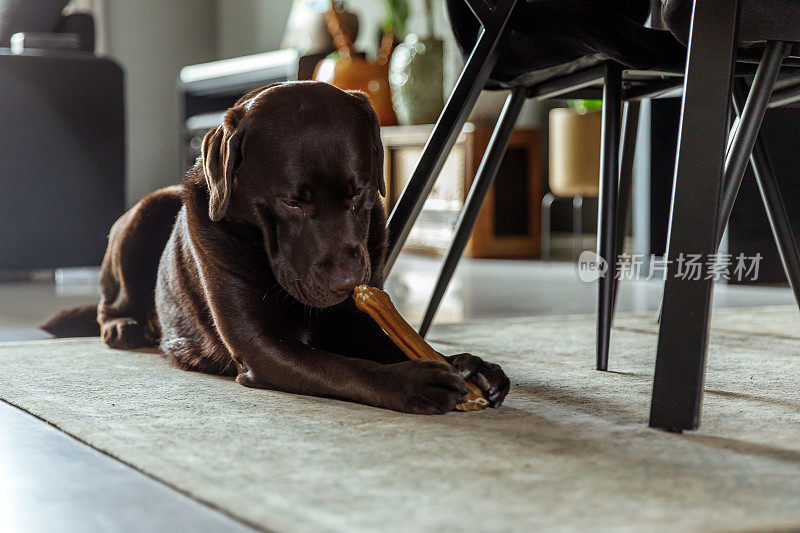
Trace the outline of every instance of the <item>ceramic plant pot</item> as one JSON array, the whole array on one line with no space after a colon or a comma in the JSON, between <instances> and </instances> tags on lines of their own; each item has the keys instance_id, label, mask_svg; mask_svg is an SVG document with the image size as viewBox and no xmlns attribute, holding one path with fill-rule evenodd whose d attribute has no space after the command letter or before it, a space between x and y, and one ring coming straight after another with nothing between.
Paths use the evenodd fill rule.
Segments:
<instances>
[{"instance_id":1,"label":"ceramic plant pot","mask_svg":"<svg viewBox=\"0 0 800 533\"><path fill-rule=\"evenodd\" d=\"M436 122L444 106L443 95L443 41L434 38L422 39L411 33L395 50L391 57L389 77L394 108L399 122L404 125L419 124L428 124Z\"/></svg>"},{"instance_id":2,"label":"ceramic plant pot","mask_svg":"<svg viewBox=\"0 0 800 533\"><path fill-rule=\"evenodd\" d=\"M601 110L581 114L570 109L559 108L550 111L549 132L549 182L551 191L558 197L597 197L599 188L600 147L602 116Z\"/></svg>"},{"instance_id":3,"label":"ceramic plant pot","mask_svg":"<svg viewBox=\"0 0 800 533\"><path fill-rule=\"evenodd\" d=\"M344 26L342 14L332 6L326 13L326 21L338 53L338 58L330 57L319 62L313 76L315 80L329 83L343 90L359 90L365 92L375 111L381 126L390 126L398 124L392 105L388 78L389 70L389 59L393 37L393 32L384 32L384 37L376 61L369 61L355 53L353 43Z\"/></svg>"},{"instance_id":4,"label":"ceramic plant pot","mask_svg":"<svg viewBox=\"0 0 800 533\"><path fill-rule=\"evenodd\" d=\"M315 80L329 83L343 90L359 90L366 93L378 117L381 126L391 126L397 124L397 118L392 106L392 95L389 87L388 76L389 65L367 60L354 56L347 60L329 58L319 62L314 76Z\"/></svg>"}]
</instances>

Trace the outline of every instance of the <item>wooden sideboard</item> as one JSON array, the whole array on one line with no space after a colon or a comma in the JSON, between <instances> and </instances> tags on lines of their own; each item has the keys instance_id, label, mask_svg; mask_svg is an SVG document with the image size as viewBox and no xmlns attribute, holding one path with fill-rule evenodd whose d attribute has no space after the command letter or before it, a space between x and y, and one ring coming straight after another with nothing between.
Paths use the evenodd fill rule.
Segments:
<instances>
[{"instance_id":1,"label":"wooden sideboard","mask_svg":"<svg viewBox=\"0 0 800 533\"><path fill-rule=\"evenodd\" d=\"M540 256L541 232L542 167L540 138L538 130L518 128L513 132L506 155L479 217L465 252L467 256L485 258L535 258ZM406 250L440 255L445 252L451 240L454 226L491 135L491 128L467 122L462 130L406 244ZM387 184L386 206L390 211L413 172L432 129L430 125L418 126L394 126L381 128L385 157L385 173Z\"/></svg>"}]
</instances>

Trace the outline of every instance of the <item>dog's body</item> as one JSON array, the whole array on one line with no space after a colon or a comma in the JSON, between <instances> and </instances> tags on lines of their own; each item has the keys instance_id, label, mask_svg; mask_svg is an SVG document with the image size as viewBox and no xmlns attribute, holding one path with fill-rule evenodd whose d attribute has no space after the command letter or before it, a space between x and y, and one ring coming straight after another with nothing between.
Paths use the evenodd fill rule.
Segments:
<instances>
[{"instance_id":1,"label":"dog's body","mask_svg":"<svg viewBox=\"0 0 800 533\"><path fill-rule=\"evenodd\" d=\"M111 347L127 349L158 344L179 368L233 376L244 385L319 396L336 397L406 412L439 413L449 411L464 398L466 378L480 386L495 406L501 404L510 383L500 368L467 353L451 357L452 365L408 360L368 316L357 310L349 294L360 283L381 287L386 242L384 209L377 192L383 193L383 161L377 120L365 97L318 83L298 82L265 87L244 96L227 114L223 124L204 138L202 159L189 172L183 185L155 191L126 213L113 225L101 275L102 299L96 311L103 340ZM57 331L58 317L42 328Z\"/></svg>"}]
</instances>

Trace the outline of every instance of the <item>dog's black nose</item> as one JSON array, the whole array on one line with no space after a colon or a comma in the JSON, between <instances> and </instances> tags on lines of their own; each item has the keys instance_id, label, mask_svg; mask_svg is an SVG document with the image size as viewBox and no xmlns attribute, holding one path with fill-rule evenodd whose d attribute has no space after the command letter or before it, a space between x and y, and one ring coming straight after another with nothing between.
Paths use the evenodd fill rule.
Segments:
<instances>
[{"instance_id":1,"label":"dog's black nose","mask_svg":"<svg viewBox=\"0 0 800 533\"><path fill-rule=\"evenodd\" d=\"M343 298L349 295L357 285L363 282L364 274L364 256L362 247L355 245L350 246L345 246L339 249L336 258L330 265L328 286L332 294L339 298Z\"/></svg>"},{"instance_id":2,"label":"dog's black nose","mask_svg":"<svg viewBox=\"0 0 800 533\"><path fill-rule=\"evenodd\" d=\"M344 273L342 274L335 274L331 276L329 283L329 287L332 293L339 297L344 297L352 293L356 286L361 283L361 277L353 273Z\"/></svg>"}]
</instances>

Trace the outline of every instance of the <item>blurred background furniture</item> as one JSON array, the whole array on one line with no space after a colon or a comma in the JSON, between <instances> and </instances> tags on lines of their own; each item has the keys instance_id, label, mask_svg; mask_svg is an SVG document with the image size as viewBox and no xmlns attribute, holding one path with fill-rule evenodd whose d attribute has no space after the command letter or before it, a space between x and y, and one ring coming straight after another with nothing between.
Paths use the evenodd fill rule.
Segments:
<instances>
[{"instance_id":1,"label":"blurred background furniture","mask_svg":"<svg viewBox=\"0 0 800 533\"><path fill-rule=\"evenodd\" d=\"M552 234L551 230L552 206L557 199L569 199L572 205L573 254L576 259L583 249L584 222L583 211L584 199L599 197L600 150L601 146L602 116L601 111L574 110L569 108L559 108L551 110L549 120L549 181L550 191L543 198L541 207L542 249L542 260L550 261Z\"/></svg>"},{"instance_id":2,"label":"blurred background furniture","mask_svg":"<svg viewBox=\"0 0 800 533\"><path fill-rule=\"evenodd\" d=\"M99 265L104 252L109 228L124 209L125 151L123 72L113 60L94 56L94 28L92 16L87 14L60 15L67 1L0 0L0 146L0 265L0 270L20 269L25 270L75 266ZM47 34L73 35L73 49L53 50L24 48L14 55L8 47L14 34L32 37L16 40L23 45L47 43Z\"/></svg>"},{"instance_id":3,"label":"blurred background furniture","mask_svg":"<svg viewBox=\"0 0 800 533\"><path fill-rule=\"evenodd\" d=\"M10 48L12 36L19 33L36 35L43 37L49 36L56 37L75 37L76 44L72 48L92 53L95 48L95 30L93 16L87 13L75 13L63 15L61 10L69 4L69 0L0 0L0 48Z\"/></svg>"},{"instance_id":4,"label":"blurred background furniture","mask_svg":"<svg viewBox=\"0 0 800 533\"><path fill-rule=\"evenodd\" d=\"M268 84L297 79L310 79L309 61L305 60L293 49L280 50L183 67L179 76L179 90L181 94L183 106L182 115L184 125L181 140L182 159L186 168L191 167L200 154L203 136L210 130L219 126L226 111L243 95L257 88Z\"/></svg>"},{"instance_id":5,"label":"blurred background furniture","mask_svg":"<svg viewBox=\"0 0 800 533\"><path fill-rule=\"evenodd\" d=\"M243 95L259 87L274 83L293 80L309 80L313 78L319 64L337 49L325 18L329 4L323 0L313 1L299 0L293 2L281 43L280 49L186 66L181 68L179 76L179 91L181 96L183 125L180 139L181 153L185 168L191 167L199 155L203 137L208 130L217 127L221 122L225 112ZM359 25L358 17L337 4L338 28L347 39L350 46L358 35Z\"/></svg>"},{"instance_id":6,"label":"blurred background furniture","mask_svg":"<svg viewBox=\"0 0 800 533\"><path fill-rule=\"evenodd\" d=\"M498 177L489 192L464 253L469 258L538 258L540 251L540 218L538 212L542 195L541 148L538 130L517 127L511 135L508 148L498 170ZM431 193L424 204L417 223L411 231L405 245L407 251L441 255L445 253L453 237L454 227L489 141L491 129L485 125L465 123ZM432 129L431 125L382 127L381 131L385 154L385 174L387 182L386 208L391 210L411 177Z\"/></svg>"}]
</instances>

